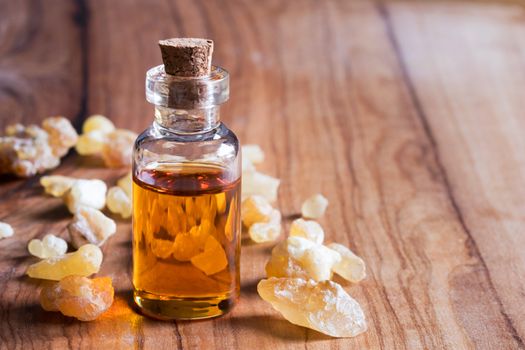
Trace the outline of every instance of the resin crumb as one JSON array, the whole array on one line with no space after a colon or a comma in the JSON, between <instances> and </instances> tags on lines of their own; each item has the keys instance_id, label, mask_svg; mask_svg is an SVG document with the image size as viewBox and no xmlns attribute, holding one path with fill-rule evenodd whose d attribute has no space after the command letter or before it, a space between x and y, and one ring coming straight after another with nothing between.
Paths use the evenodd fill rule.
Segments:
<instances>
[{"instance_id":1,"label":"resin crumb","mask_svg":"<svg viewBox=\"0 0 525 350\"><path fill-rule=\"evenodd\" d=\"M49 176L44 176L40 178L40 183L44 188L45 193L52 195L54 197L62 197L73 185L77 179L70 177L59 175L51 175Z\"/></svg>"},{"instance_id":2,"label":"resin crumb","mask_svg":"<svg viewBox=\"0 0 525 350\"><path fill-rule=\"evenodd\" d=\"M247 144L249 145L244 145L240 148L242 148L242 157L250 162L250 163L255 164L259 164L264 162L265 157L264 153L259 145L253 144Z\"/></svg>"},{"instance_id":3,"label":"resin crumb","mask_svg":"<svg viewBox=\"0 0 525 350\"><path fill-rule=\"evenodd\" d=\"M32 239L28 244L28 250L30 254L39 258L44 259L64 255L67 251L68 246L66 241L61 238L56 236L52 234L46 234L42 240L38 239Z\"/></svg>"},{"instance_id":4,"label":"resin crumb","mask_svg":"<svg viewBox=\"0 0 525 350\"><path fill-rule=\"evenodd\" d=\"M191 263L196 267L207 275L212 275L221 271L225 269L228 264L228 262L225 251L218 241L211 235L207 238L203 252L191 258Z\"/></svg>"},{"instance_id":5,"label":"resin crumb","mask_svg":"<svg viewBox=\"0 0 525 350\"><path fill-rule=\"evenodd\" d=\"M63 199L69 210L73 215L81 207L85 206L97 209L103 209L106 203L106 196L107 186L102 180L94 179L90 180L82 179L77 179L70 188L64 195Z\"/></svg>"},{"instance_id":6,"label":"resin crumb","mask_svg":"<svg viewBox=\"0 0 525 350\"><path fill-rule=\"evenodd\" d=\"M268 201L273 202L277 200L278 189L280 184L280 180L276 178L261 173L256 171L251 171L243 174L242 188L242 195L244 199L252 195L259 195L265 197Z\"/></svg>"},{"instance_id":7,"label":"resin crumb","mask_svg":"<svg viewBox=\"0 0 525 350\"><path fill-rule=\"evenodd\" d=\"M11 225L8 224L4 222L0 222L0 239L1 239L13 236L14 234L14 230Z\"/></svg>"},{"instance_id":8,"label":"resin crumb","mask_svg":"<svg viewBox=\"0 0 525 350\"><path fill-rule=\"evenodd\" d=\"M322 244L324 240L324 231L319 223L315 221L309 220L305 220L300 218L293 221L290 228L290 236L296 236L305 238L314 242L318 244Z\"/></svg>"},{"instance_id":9,"label":"resin crumb","mask_svg":"<svg viewBox=\"0 0 525 350\"><path fill-rule=\"evenodd\" d=\"M268 277L287 277L310 278L316 281L329 280L332 276L332 267L341 260L341 256L335 251L324 246L301 237L289 237L273 248L271 257L266 266L266 272Z\"/></svg>"},{"instance_id":10,"label":"resin crumb","mask_svg":"<svg viewBox=\"0 0 525 350\"><path fill-rule=\"evenodd\" d=\"M90 243L99 246L103 245L116 231L116 225L115 221L107 217L100 211L96 209L88 207L80 207L76 212L72 222L68 225L68 229L71 239L72 245L77 248L87 243Z\"/></svg>"},{"instance_id":11,"label":"resin crumb","mask_svg":"<svg viewBox=\"0 0 525 350\"><path fill-rule=\"evenodd\" d=\"M302 205L301 211L303 218L317 219L324 215L328 205L328 201L322 194L317 194L307 199Z\"/></svg>"},{"instance_id":12,"label":"resin crumb","mask_svg":"<svg viewBox=\"0 0 525 350\"><path fill-rule=\"evenodd\" d=\"M249 227L249 235L252 240L257 243L272 242L276 240L280 236L281 230L281 215L280 211L276 209L272 209L270 213L268 222L257 222L253 224Z\"/></svg>"},{"instance_id":13,"label":"resin crumb","mask_svg":"<svg viewBox=\"0 0 525 350\"><path fill-rule=\"evenodd\" d=\"M241 216L243 224L248 228L254 224L257 223L269 222L270 220L273 208L272 207L265 197L257 195L252 195L244 199L241 205Z\"/></svg>"},{"instance_id":14,"label":"resin crumb","mask_svg":"<svg viewBox=\"0 0 525 350\"><path fill-rule=\"evenodd\" d=\"M366 277L366 267L364 261L359 257L353 253L350 249L343 245L336 243L332 243L327 246L331 249L338 252L341 256L341 260L333 266L333 271L342 277L351 282L357 283L362 280Z\"/></svg>"},{"instance_id":15,"label":"resin crumb","mask_svg":"<svg viewBox=\"0 0 525 350\"><path fill-rule=\"evenodd\" d=\"M131 166L132 158L133 145L138 135L132 131L121 129L117 129L107 135L107 138L102 150L102 157L107 167L115 168Z\"/></svg>"},{"instance_id":16,"label":"resin crumb","mask_svg":"<svg viewBox=\"0 0 525 350\"><path fill-rule=\"evenodd\" d=\"M120 186L115 186L110 188L107 194L106 199L106 204L109 210L113 213L119 214L123 218L127 218L131 217L132 208L131 199L128 195Z\"/></svg>"}]
</instances>

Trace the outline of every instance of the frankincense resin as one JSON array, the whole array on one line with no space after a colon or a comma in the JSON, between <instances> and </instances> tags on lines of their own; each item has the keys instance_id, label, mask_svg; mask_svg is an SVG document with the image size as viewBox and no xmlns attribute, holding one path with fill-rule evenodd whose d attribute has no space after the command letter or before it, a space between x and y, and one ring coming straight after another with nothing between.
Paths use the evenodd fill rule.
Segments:
<instances>
[{"instance_id":1,"label":"frankincense resin","mask_svg":"<svg viewBox=\"0 0 525 350\"><path fill-rule=\"evenodd\" d=\"M143 169L133 177L133 282L135 290L135 300L147 315L163 319L190 319L211 317L221 315L230 309L239 292L240 206L240 183L238 179L231 181L224 169L207 164L193 163L159 165L152 169Z\"/></svg>"}]
</instances>

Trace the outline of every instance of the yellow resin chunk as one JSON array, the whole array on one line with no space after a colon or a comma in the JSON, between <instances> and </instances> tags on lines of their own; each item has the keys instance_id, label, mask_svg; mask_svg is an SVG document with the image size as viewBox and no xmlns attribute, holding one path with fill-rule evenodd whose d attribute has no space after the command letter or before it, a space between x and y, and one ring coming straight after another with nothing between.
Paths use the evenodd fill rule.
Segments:
<instances>
[{"instance_id":1,"label":"yellow resin chunk","mask_svg":"<svg viewBox=\"0 0 525 350\"><path fill-rule=\"evenodd\" d=\"M246 198L252 195L259 195L265 197L269 202L273 202L277 199L278 189L280 184L280 180L276 178L264 174L256 171L251 171L243 173L242 190L242 199Z\"/></svg>"},{"instance_id":2,"label":"yellow resin chunk","mask_svg":"<svg viewBox=\"0 0 525 350\"><path fill-rule=\"evenodd\" d=\"M111 278L105 277L91 279L84 277L72 275L68 276L53 284L45 286L40 293L40 302L44 310L49 311L59 311L66 316L74 317L82 321L91 321L97 318L108 309L112 305L114 297L114 287L113 289Z\"/></svg>"},{"instance_id":3,"label":"yellow resin chunk","mask_svg":"<svg viewBox=\"0 0 525 350\"><path fill-rule=\"evenodd\" d=\"M273 209L271 205L265 197L258 195L252 195L244 199L241 206L241 216L243 224L248 228L254 224L257 223L269 222L271 217L272 211Z\"/></svg>"},{"instance_id":4,"label":"yellow resin chunk","mask_svg":"<svg viewBox=\"0 0 525 350\"><path fill-rule=\"evenodd\" d=\"M280 235L281 231L281 213L277 209L273 209L270 213L268 222L258 222L251 225L249 229L249 235L251 239L255 242L259 243L268 242L272 242L276 240Z\"/></svg>"},{"instance_id":5,"label":"yellow resin chunk","mask_svg":"<svg viewBox=\"0 0 525 350\"><path fill-rule=\"evenodd\" d=\"M338 252L341 256L341 261L337 263L333 266L333 271L341 276L347 280L351 282L357 283L366 277L366 267L364 262L361 258L356 255L347 247L337 243L332 243L327 246L331 249Z\"/></svg>"},{"instance_id":6,"label":"yellow resin chunk","mask_svg":"<svg viewBox=\"0 0 525 350\"><path fill-rule=\"evenodd\" d=\"M289 235L292 236L302 237L312 241L318 244L322 244L324 240L324 231L319 223L318 224L316 221L300 219L297 219L292 222Z\"/></svg>"},{"instance_id":7,"label":"yellow resin chunk","mask_svg":"<svg viewBox=\"0 0 525 350\"><path fill-rule=\"evenodd\" d=\"M257 287L258 292L262 299L270 303L274 309L281 313L285 319L294 324L305 327L310 328L333 337L354 337L366 331L367 326L364 314L358 302L348 295L340 285L331 281L316 282L312 280L305 280L297 278L271 278L266 280L261 280Z\"/></svg>"},{"instance_id":8,"label":"yellow resin chunk","mask_svg":"<svg viewBox=\"0 0 525 350\"><path fill-rule=\"evenodd\" d=\"M56 236L52 234L47 234L42 240L38 239L33 239L29 242L28 246L28 250L32 255L42 259L44 259L62 255L67 252L67 242L61 238Z\"/></svg>"},{"instance_id":9,"label":"yellow resin chunk","mask_svg":"<svg viewBox=\"0 0 525 350\"><path fill-rule=\"evenodd\" d=\"M116 225L115 221L105 215L100 211L96 209L88 207L81 207L76 212L72 222L68 225L68 229L73 246L77 248L85 244L90 243L99 246L103 245L109 237L116 233Z\"/></svg>"},{"instance_id":10,"label":"yellow resin chunk","mask_svg":"<svg viewBox=\"0 0 525 350\"><path fill-rule=\"evenodd\" d=\"M115 187L111 187L107 193L106 200L106 204L109 210L113 213L119 214L123 218L127 218L131 217L132 207L131 199L128 195L122 188L118 186L113 186Z\"/></svg>"},{"instance_id":11,"label":"yellow resin chunk","mask_svg":"<svg viewBox=\"0 0 525 350\"><path fill-rule=\"evenodd\" d=\"M278 244L272 251L272 255L270 260L266 266L267 277L297 277L306 279L310 278L316 281L329 280L332 275L332 267L341 260L341 256L335 251L324 246L301 237L288 237L288 239Z\"/></svg>"},{"instance_id":12,"label":"yellow resin chunk","mask_svg":"<svg viewBox=\"0 0 525 350\"><path fill-rule=\"evenodd\" d=\"M94 130L83 134L79 136L77 143L75 148L78 154L83 155L93 155L101 153L103 149L104 145L106 141L106 134L98 130Z\"/></svg>"},{"instance_id":13,"label":"yellow resin chunk","mask_svg":"<svg viewBox=\"0 0 525 350\"><path fill-rule=\"evenodd\" d=\"M106 203L106 197L107 185L101 180L95 179L91 180L81 179L77 179L72 186L64 195L63 199L69 210L73 214L75 214L79 208L85 206L101 210L103 209Z\"/></svg>"},{"instance_id":14,"label":"yellow resin chunk","mask_svg":"<svg viewBox=\"0 0 525 350\"><path fill-rule=\"evenodd\" d=\"M44 188L45 193L52 195L54 197L62 197L73 185L77 179L70 177L59 175L51 175L49 176L44 176L40 178L40 183Z\"/></svg>"},{"instance_id":15,"label":"yellow resin chunk","mask_svg":"<svg viewBox=\"0 0 525 350\"><path fill-rule=\"evenodd\" d=\"M120 178L117 182L117 186L121 188L125 191L129 198L131 198L132 194L132 173L130 172L128 172L124 177Z\"/></svg>"},{"instance_id":16,"label":"yellow resin chunk","mask_svg":"<svg viewBox=\"0 0 525 350\"><path fill-rule=\"evenodd\" d=\"M191 258L191 263L196 267L202 271L207 275L212 275L221 271L225 269L228 264L228 262L225 251L218 241L211 235L207 237L203 252Z\"/></svg>"},{"instance_id":17,"label":"yellow resin chunk","mask_svg":"<svg viewBox=\"0 0 525 350\"><path fill-rule=\"evenodd\" d=\"M96 245L90 244L86 244L78 249L77 251L60 256L49 258L29 266L26 273L31 277L58 281L67 276L71 275L88 276L99 271L100 266L102 262L103 256L102 251Z\"/></svg>"},{"instance_id":18,"label":"yellow resin chunk","mask_svg":"<svg viewBox=\"0 0 525 350\"><path fill-rule=\"evenodd\" d=\"M94 131L98 131L104 133L108 133L114 131L115 127L111 120L106 117L102 115L92 115L86 119L83 124L82 129L82 133L88 133Z\"/></svg>"}]
</instances>

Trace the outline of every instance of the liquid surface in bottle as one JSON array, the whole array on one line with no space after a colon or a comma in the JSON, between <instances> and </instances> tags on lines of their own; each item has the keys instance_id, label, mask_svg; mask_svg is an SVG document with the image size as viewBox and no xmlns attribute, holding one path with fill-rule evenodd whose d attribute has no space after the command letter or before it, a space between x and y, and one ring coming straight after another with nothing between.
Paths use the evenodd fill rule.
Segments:
<instances>
[{"instance_id":1,"label":"liquid surface in bottle","mask_svg":"<svg viewBox=\"0 0 525 350\"><path fill-rule=\"evenodd\" d=\"M231 308L239 293L240 215L240 179L230 180L227 173L221 167L198 163L180 163L176 164L159 164L153 169L144 169L135 174L133 180L133 280L135 301L145 314L162 319L190 319L214 317L225 313Z\"/></svg>"}]
</instances>

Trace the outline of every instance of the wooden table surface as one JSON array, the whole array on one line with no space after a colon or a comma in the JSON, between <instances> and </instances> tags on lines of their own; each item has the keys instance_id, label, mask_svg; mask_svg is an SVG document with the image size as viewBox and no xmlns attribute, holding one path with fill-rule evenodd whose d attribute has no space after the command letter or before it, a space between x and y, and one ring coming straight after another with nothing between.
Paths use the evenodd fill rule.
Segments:
<instances>
[{"instance_id":1,"label":"wooden table surface","mask_svg":"<svg viewBox=\"0 0 525 350\"><path fill-rule=\"evenodd\" d=\"M268 157L261 170L283 179L278 204L284 216L286 230L306 196L321 191L331 202L322 223L330 240L347 244L367 262L368 278L358 285L342 284L363 307L370 330L354 339L335 339L288 323L255 293L272 245L244 243L242 253L242 297L233 312L224 318L197 322L159 322L141 316L132 308L130 274L130 222L118 221L118 234L102 247L105 257L100 274L113 277L117 297L110 311L95 322L84 323L42 310L37 300L41 282L24 276L27 266L36 261L25 251L28 240L51 232L67 237L65 229L70 217L59 200L43 196L37 177L25 180L0 178L0 220L13 224L16 236L0 241L0 348L13 349L49 348L246 349L524 349L525 323L525 8L519 2L463 1L408 1L375 2L359 0L321 1L206 1L0 0L0 124L38 122L49 115L66 114L78 129L88 114L102 113L119 125L139 132L152 122L152 106L144 101L145 70L161 62L156 40L176 36L208 37L216 40L215 62L231 71L231 100L223 107L223 119L245 143L260 143ZM103 179L110 184L126 171L105 170L97 161L82 159L72 151L58 168L48 173Z\"/></svg>"}]
</instances>

